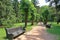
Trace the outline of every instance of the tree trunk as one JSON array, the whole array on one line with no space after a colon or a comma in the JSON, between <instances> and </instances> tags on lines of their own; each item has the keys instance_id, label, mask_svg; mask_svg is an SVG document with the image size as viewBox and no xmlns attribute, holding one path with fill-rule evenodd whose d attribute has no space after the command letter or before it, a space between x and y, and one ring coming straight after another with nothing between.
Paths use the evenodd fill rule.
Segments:
<instances>
[{"instance_id":1,"label":"tree trunk","mask_svg":"<svg viewBox=\"0 0 60 40\"><path fill-rule=\"evenodd\" d=\"M0 19L0 26L2 26L2 23Z\"/></svg>"},{"instance_id":2,"label":"tree trunk","mask_svg":"<svg viewBox=\"0 0 60 40\"><path fill-rule=\"evenodd\" d=\"M28 13L26 11L25 16L25 25L24 30L27 26L27 23Z\"/></svg>"},{"instance_id":3,"label":"tree trunk","mask_svg":"<svg viewBox=\"0 0 60 40\"><path fill-rule=\"evenodd\" d=\"M35 24L34 23L34 14L32 12L31 17L32 15L31 20L31 25Z\"/></svg>"},{"instance_id":4,"label":"tree trunk","mask_svg":"<svg viewBox=\"0 0 60 40\"><path fill-rule=\"evenodd\" d=\"M33 19L31 25L35 24L34 23Z\"/></svg>"},{"instance_id":5,"label":"tree trunk","mask_svg":"<svg viewBox=\"0 0 60 40\"><path fill-rule=\"evenodd\" d=\"M59 24L59 22L56 23Z\"/></svg>"},{"instance_id":6,"label":"tree trunk","mask_svg":"<svg viewBox=\"0 0 60 40\"><path fill-rule=\"evenodd\" d=\"M48 23L45 21L44 24L45 25Z\"/></svg>"},{"instance_id":7,"label":"tree trunk","mask_svg":"<svg viewBox=\"0 0 60 40\"><path fill-rule=\"evenodd\" d=\"M47 18L44 22L44 25L48 24L47 23Z\"/></svg>"},{"instance_id":8,"label":"tree trunk","mask_svg":"<svg viewBox=\"0 0 60 40\"><path fill-rule=\"evenodd\" d=\"M3 25L1 19L0 20L0 26L2 26ZM0 18L3 18L3 16L0 16Z\"/></svg>"},{"instance_id":9,"label":"tree trunk","mask_svg":"<svg viewBox=\"0 0 60 40\"><path fill-rule=\"evenodd\" d=\"M36 17L36 23L38 23L37 16Z\"/></svg>"},{"instance_id":10,"label":"tree trunk","mask_svg":"<svg viewBox=\"0 0 60 40\"><path fill-rule=\"evenodd\" d=\"M58 25L60 23L60 19L58 19L57 22Z\"/></svg>"}]
</instances>

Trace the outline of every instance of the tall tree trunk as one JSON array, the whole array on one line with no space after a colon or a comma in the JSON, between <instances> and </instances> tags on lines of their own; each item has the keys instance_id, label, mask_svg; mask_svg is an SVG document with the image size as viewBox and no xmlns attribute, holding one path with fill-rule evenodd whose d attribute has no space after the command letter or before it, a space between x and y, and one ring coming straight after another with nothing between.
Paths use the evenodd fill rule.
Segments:
<instances>
[{"instance_id":1,"label":"tall tree trunk","mask_svg":"<svg viewBox=\"0 0 60 40\"><path fill-rule=\"evenodd\" d=\"M27 30L25 28L27 27L27 23L28 17L28 12L26 12L25 15L25 25L24 29Z\"/></svg>"},{"instance_id":2,"label":"tall tree trunk","mask_svg":"<svg viewBox=\"0 0 60 40\"><path fill-rule=\"evenodd\" d=\"M44 24L45 26L47 23L47 21L45 21Z\"/></svg>"},{"instance_id":3,"label":"tall tree trunk","mask_svg":"<svg viewBox=\"0 0 60 40\"><path fill-rule=\"evenodd\" d=\"M0 20L0 26L2 26L3 25L1 19ZM0 17L1 18L3 18L2 14Z\"/></svg>"},{"instance_id":4,"label":"tall tree trunk","mask_svg":"<svg viewBox=\"0 0 60 40\"><path fill-rule=\"evenodd\" d=\"M47 18L47 16L44 22L44 25L46 25L48 21Z\"/></svg>"},{"instance_id":5,"label":"tall tree trunk","mask_svg":"<svg viewBox=\"0 0 60 40\"><path fill-rule=\"evenodd\" d=\"M18 14L16 10L15 14L16 12L16 18L18 18ZM18 20L16 19L17 24L18 22Z\"/></svg>"},{"instance_id":6,"label":"tall tree trunk","mask_svg":"<svg viewBox=\"0 0 60 40\"><path fill-rule=\"evenodd\" d=\"M37 18L37 14L36 17L36 23L38 23Z\"/></svg>"},{"instance_id":7,"label":"tall tree trunk","mask_svg":"<svg viewBox=\"0 0 60 40\"><path fill-rule=\"evenodd\" d=\"M31 18L31 25L35 24L34 23L34 13L32 9Z\"/></svg>"},{"instance_id":8,"label":"tall tree trunk","mask_svg":"<svg viewBox=\"0 0 60 40\"><path fill-rule=\"evenodd\" d=\"M25 16L25 29L27 26L27 13Z\"/></svg>"},{"instance_id":9,"label":"tall tree trunk","mask_svg":"<svg viewBox=\"0 0 60 40\"><path fill-rule=\"evenodd\" d=\"M58 19L57 22L58 25L60 23L60 19Z\"/></svg>"}]
</instances>

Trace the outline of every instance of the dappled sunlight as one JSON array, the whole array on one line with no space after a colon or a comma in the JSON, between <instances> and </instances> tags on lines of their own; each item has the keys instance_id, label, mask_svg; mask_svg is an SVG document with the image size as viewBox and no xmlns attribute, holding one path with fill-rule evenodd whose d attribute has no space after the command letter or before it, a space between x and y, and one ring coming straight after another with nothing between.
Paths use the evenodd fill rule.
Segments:
<instances>
[{"instance_id":1,"label":"dappled sunlight","mask_svg":"<svg viewBox=\"0 0 60 40\"><path fill-rule=\"evenodd\" d=\"M11 39L16 40L56 40L56 36L57 35L59 35L58 39L59 38L60 40L60 0L0 0L0 40L13 40ZM53 34L57 34L55 35Z\"/></svg>"},{"instance_id":2,"label":"dappled sunlight","mask_svg":"<svg viewBox=\"0 0 60 40\"><path fill-rule=\"evenodd\" d=\"M20 40L55 40L55 39L54 35L50 34L46 32L46 28L41 26L38 26L34 27L31 31L27 32L15 39L13 40L18 40L20 37Z\"/></svg>"}]
</instances>

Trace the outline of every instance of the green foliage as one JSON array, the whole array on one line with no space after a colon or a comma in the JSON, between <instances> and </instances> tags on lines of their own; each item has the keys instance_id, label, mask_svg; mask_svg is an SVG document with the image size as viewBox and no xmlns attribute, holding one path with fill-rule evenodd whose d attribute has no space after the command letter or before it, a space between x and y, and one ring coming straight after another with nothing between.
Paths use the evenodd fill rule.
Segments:
<instances>
[{"instance_id":1,"label":"green foliage","mask_svg":"<svg viewBox=\"0 0 60 40\"><path fill-rule=\"evenodd\" d=\"M0 25L6 25L7 27L7 25L11 26L11 24L15 23L15 14L13 12L13 6L11 2L13 0L2 0L1 2L0 0L1 4L0 2L1 5L0 6L1 10L0 8L0 15L1 13L0 18Z\"/></svg>"},{"instance_id":2,"label":"green foliage","mask_svg":"<svg viewBox=\"0 0 60 40\"><path fill-rule=\"evenodd\" d=\"M29 4L30 4L29 0L21 0L20 4L20 8L23 12L27 12L27 9L29 9Z\"/></svg>"},{"instance_id":3,"label":"green foliage","mask_svg":"<svg viewBox=\"0 0 60 40\"><path fill-rule=\"evenodd\" d=\"M34 7L33 3L28 0L22 0L19 3L18 0L7 0L5 1L5 0L0 0L0 3L1 5L0 5L0 26L4 25L3 26L12 26L14 23L23 22L25 21L25 16L27 16L28 19L26 20L31 21L32 20L32 16L33 16L33 18L35 20L36 18L35 17L36 17L36 8ZM33 10L33 12L31 10ZM31 13L32 12L32 13ZM32 15L33 14L33 15Z\"/></svg>"},{"instance_id":4,"label":"green foliage","mask_svg":"<svg viewBox=\"0 0 60 40\"><path fill-rule=\"evenodd\" d=\"M45 6L42 6L40 9L40 14L41 12L40 16L40 20L42 20L43 19L42 12L44 16L45 13L43 13L47 8L49 13L48 16L48 21L55 21L56 23L57 19L56 14L55 15L56 11L54 7Z\"/></svg>"},{"instance_id":5,"label":"green foliage","mask_svg":"<svg viewBox=\"0 0 60 40\"><path fill-rule=\"evenodd\" d=\"M20 8L24 14L25 20L25 27L23 28L26 28L27 27L28 17L29 12L28 14L30 6L30 1L28 0L21 0L20 4L21 2Z\"/></svg>"},{"instance_id":6,"label":"green foliage","mask_svg":"<svg viewBox=\"0 0 60 40\"><path fill-rule=\"evenodd\" d=\"M36 5L40 4L39 3L39 0L31 0L31 1L36 9L35 14L36 12L35 16L35 20L36 22L40 21L40 13L39 15L40 9L39 11L40 7Z\"/></svg>"},{"instance_id":7,"label":"green foliage","mask_svg":"<svg viewBox=\"0 0 60 40\"><path fill-rule=\"evenodd\" d=\"M32 3L29 5L31 5L29 9L29 12L31 16L31 20L34 20L35 19L36 9Z\"/></svg>"},{"instance_id":8,"label":"green foliage","mask_svg":"<svg viewBox=\"0 0 60 40\"><path fill-rule=\"evenodd\" d=\"M56 14L55 18L57 20L56 18L58 18L58 13L60 10L60 0L45 0L48 2L50 1L50 6L54 6L52 4L56 5L55 6L56 13L55 11Z\"/></svg>"},{"instance_id":9,"label":"green foliage","mask_svg":"<svg viewBox=\"0 0 60 40\"><path fill-rule=\"evenodd\" d=\"M20 15L20 2L19 4L18 0L13 0L13 9L15 14L16 20L16 22L21 22L19 18L21 18Z\"/></svg>"},{"instance_id":10,"label":"green foliage","mask_svg":"<svg viewBox=\"0 0 60 40\"><path fill-rule=\"evenodd\" d=\"M35 18L34 12L35 14L35 9L33 5L32 6L30 9L31 16L32 26Z\"/></svg>"},{"instance_id":11,"label":"green foliage","mask_svg":"<svg viewBox=\"0 0 60 40\"><path fill-rule=\"evenodd\" d=\"M48 6L44 6L43 8L42 6L40 10L42 11L40 11L41 13L40 17L43 22L48 21L48 19L50 16L49 9L48 11Z\"/></svg>"}]
</instances>

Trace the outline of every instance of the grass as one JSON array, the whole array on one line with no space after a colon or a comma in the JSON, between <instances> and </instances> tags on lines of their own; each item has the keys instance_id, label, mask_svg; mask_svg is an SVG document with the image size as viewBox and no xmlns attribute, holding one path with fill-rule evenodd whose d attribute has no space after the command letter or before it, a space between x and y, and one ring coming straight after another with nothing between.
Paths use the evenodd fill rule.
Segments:
<instances>
[{"instance_id":1,"label":"grass","mask_svg":"<svg viewBox=\"0 0 60 40\"><path fill-rule=\"evenodd\" d=\"M0 28L0 40L5 40L5 36L6 36L4 28Z\"/></svg>"},{"instance_id":2,"label":"grass","mask_svg":"<svg viewBox=\"0 0 60 40\"><path fill-rule=\"evenodd\" d=\"M58 40L60 40L60 24L56 24L56 22L48 22L52 24L52 28L46 30L48 31L48 32L52 34L59 35L58 38ZM0 28L0 40L6 40L6 34L4 28ZM26 24L28 25L26 29L26 31L30 31L32 28L31 23ZM12 26L14 27L24 26L24 23L17 23ZM35 25L36 25L36 24L35 23Z\"/></svg>"},{"instance_id":3,"label":"grass","mask_svg":"<svg viewBox=\"0 0 60 40\"><path fill-rule=\"evenodd\" d=\"M58 38L58 40L60 40L60 24L55 23L57 22L52 22L52 28L46 30L48 31L48 32L52 34L59 35Z\"/></svg>"},{"instance_id":4,"label":"grass","mask_svg":"<svg viewBox=\"0 0 60 40\"><path fill-rule=\"evenodd\" d=\"M20 26L24 27L25 24L23 23L18 23L14 24L15 27L19 27ZM28 23L27 26L26 31L30 31L32 28L31 23ZM35 22L33 26L37 24Z\"/></svg>"},{"instance_id":5,"label":"grass","mask_svg":"<svg viewBox=\"0 0 60 40\"><path fill-rule=\"evenodd\" d=\"M0 28L0 40L7 40L6 37L5 29L4 28ZM28 23L27 26L26 31L30 31L32 28L31 23ZM24 26L24 23L17 23L12 26L14 27Z\"/></svg>"}]
</instances>

